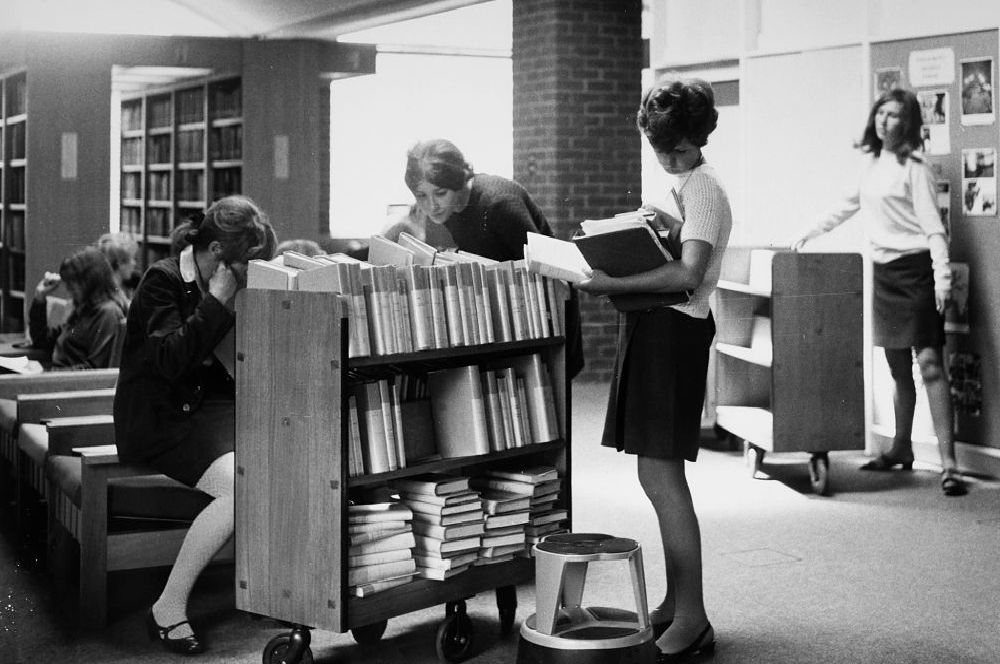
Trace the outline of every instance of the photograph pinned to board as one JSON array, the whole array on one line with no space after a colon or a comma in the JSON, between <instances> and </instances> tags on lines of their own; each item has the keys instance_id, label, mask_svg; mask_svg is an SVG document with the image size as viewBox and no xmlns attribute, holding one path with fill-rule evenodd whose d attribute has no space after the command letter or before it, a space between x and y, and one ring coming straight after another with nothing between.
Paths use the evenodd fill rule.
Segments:
<instances>
[{"instance_id":1,"label":"photograph pinned to board","mask_svg":"<svg viewBox=\"0 0 1000 664\"><path fill-rule=\"evenodd\" d=\"M993 58L989 57L961 60L961 125L981 125L994 124L994 97Z\"/></svg>"},{"instance_id":2,"label":"photograph pinned to board","mask_svg":"<svg viewBox=\"0 0 1000 664\"><path fill-rule=\"evenodd\" d=\"M958 262L951 262L949 266L952 276L951 295L946 305L944 327L946 333L959 333L966 334L970 332L969 319L969 282L970 272L968 263Z\"/></svg>"},{"instance_id":3,"label":"photograph pinned to board","mask_svg":"<svg viewBox=\"0 0 1000 664\"><path fill-rule=\"evenodd\" d=\"M997 214L996 163L996 148L974 148L962 150L963 173L962 186L963 211L966 216L993 216Z\"/></svg>"},{"instance_id":4,"label":"photograph pinned to board","mask_svg":"<svg viewBox=\"0 0 1000 664\"><path fill-rule=\"evenodd\" d=\"M898 67L892 67L888 68L880 68L875 70L874 77L874 97L877 99L883 94L895 88L901 87L902 83L902 70Z\"/></svg>"},{"instance_id":5,"label":"photograph pinned to board","mask_svg":"<svg viewBox=\"0 0 1000 664\"><path fill-rule=\"evenodd\" d=\"M918 91L917 96L920 104L923 124L921 129L924 153L930 155L940 155L949 154L951 150L948 119L949 95L946 90L932 90L928 91Z\"/></svg>"},{"instance_id":6,"label":"photograph pinned to board","mask_svg":"<svg viewBox=\"0 0 1000 664\"><path fill-rule=\"evenodd\" d=\"M950 180L936 180L936 199L941 221L946 230L948 237L952 237Z\"/></svg>"},{"instance_id":7,"label":"photograph pinned to board","mask_svg":"<svg viewBox=\"0 0 1000 664\"><path fill-rule=\"evenodd\" d=\"M948 365L949 369L950 389L955 415L977 416L981 415L982 405L981 359L979 354L975 353L956 352L950 354Z\"/></svg>"}]
</instances>

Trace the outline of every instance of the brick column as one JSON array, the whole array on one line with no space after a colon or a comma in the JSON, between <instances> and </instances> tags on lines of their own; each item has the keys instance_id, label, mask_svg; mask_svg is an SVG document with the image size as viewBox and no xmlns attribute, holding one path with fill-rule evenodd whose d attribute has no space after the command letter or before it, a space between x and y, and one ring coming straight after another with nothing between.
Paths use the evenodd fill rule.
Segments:
<instances>
[{"instance_id":1,"label":"brick column","mask_svg":"<svg viewBox=\"0 0 1000 664\"><path fill-rule=\"evenodd\" d=\"M558 237L568 237L584 218L598 218L635 208L641 203L640 137L635 127L635 114L641 92L641 71L644 65L644 49L641 34L642 0L513 0L513 126L514 178L526 187L545 212ZM615 351L616 313L604 301L581 294L586 363L581 380L608 380Z\"/></svg>"}]
</instances>

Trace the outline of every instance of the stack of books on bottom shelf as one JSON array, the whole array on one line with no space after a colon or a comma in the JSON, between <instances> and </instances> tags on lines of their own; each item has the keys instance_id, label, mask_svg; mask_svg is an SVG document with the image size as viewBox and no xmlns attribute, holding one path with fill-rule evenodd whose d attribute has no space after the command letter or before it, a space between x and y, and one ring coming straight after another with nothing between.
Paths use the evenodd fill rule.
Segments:
<instances>
[{"instance_id":1,"label":"stack of books on bottom shelf","mask_svg":"<svg viewBox=\"0 0 1000 664\"><path fill-rule=\"evenodd\" d=\"M530 518L530 496L496 489L487 488L481 491L485 523L485 530L476 565L483 565L504 562L512 559L525 548L525 528Z\"/></svg>"},{"instance_id":2,"label":"stack of books on bottom shelf","mask_svg":"<svg viewBox=\"0 0 1000 664\"><path fill-rule=\"evenodd\" d=\"M397 502L381 502L383 503L348 505L348 534L350 541L348 552L348 584L352 595L366 597L375 593L409 583L418 570L412 553L415 542L412 527L413 512L406 506Z\"/></svg>"},{"instance_id":3,"label":"stack of books on bottom shelf","mask_svg":"<svg viewBox=\"0 0 1000 664\"><path fill-rule=\"evenodd\" d=\"M479 493L470 489L468 477L438 473L430 473L393 481L393 488L399 492L400 500L413 514L416 572L420 577L437 580L446 580L464 571L477 559L484 528L483 510Z\"/></svg>"},{"instance_id":4,"label":"stack of books on bottom shelf","mask_svg":"<svg viewBox=\"0 0 1000 664\"><path fill-rule=\"evenodd\" d=\"M565 530L563 523L568 517L568 510L554 506L559 497L562 481L555 467L542 465L521 468L499 469L490 469L484 476L473 478L470 484L488 496L501 492L518 495L526 500L527 517L519 527L524 531L524 538L518 549L510 552L531 554L531 547L547 535Z\"/></svg>"}]
</instances>

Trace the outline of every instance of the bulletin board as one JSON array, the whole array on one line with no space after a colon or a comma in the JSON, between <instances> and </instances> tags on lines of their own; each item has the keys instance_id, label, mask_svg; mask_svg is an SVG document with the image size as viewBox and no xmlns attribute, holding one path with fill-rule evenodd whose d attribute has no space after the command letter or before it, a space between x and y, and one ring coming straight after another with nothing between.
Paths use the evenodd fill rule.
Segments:
<instances>
[{"instance_id":1,"label":"bulletin board","mask_svg":"<svg viewBox=\"0 0 1000 664\"><path fill-rule=\"evenodd\" d=\"M924 120L924 151L938 181L938 201L950 237L951 260L956 264L954 302L949 305L946 349L956 416L956 439L1000 448L1000 372L997 359L1000 348L1000 221L997 210L997 157L1000 140L997 106L998 31L993 30L875 43L871 44L872 100L887 87L898 85L913 90L921 101Z\"/></svg>"}]
</instances>

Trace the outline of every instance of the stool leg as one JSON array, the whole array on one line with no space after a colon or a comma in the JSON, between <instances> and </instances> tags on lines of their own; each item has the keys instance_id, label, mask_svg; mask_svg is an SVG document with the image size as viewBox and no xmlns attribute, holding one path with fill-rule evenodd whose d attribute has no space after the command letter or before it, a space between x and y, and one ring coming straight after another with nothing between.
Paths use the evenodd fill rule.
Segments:
<instances>
[{"instance_id":1,"label":"stool leg","mask_svg":"<svg viewBox=\"0 0 1000 664\"><path fill-rule=\"evenodd\" d=\"M558 556L541 553L536 556L536 600L535 627L538 632L544 634L553 634L562 596L563 576L563 560Z\"/></svg>"},{"instance_id":2,"label":"stool leg","mask_svg":"<svg viewBox=\"0 0 1000 664\"><path fill-rule=\"evenodd\" d=\"M629 567L636 607L638 626L640 630L644 629L649 626L648 608L645 588L644 575L644 571L641 551L636 551L634 555L629 558Z\"/></svg>"},{"instance_id":3,"label":"stool leg","mask_svg":"<svg viewBox=\"0 0 1000 664\"><path fill-rule=\"evenodd\" d=\"M564 578L562 586L562 606L573 609L580 608L583 594L588 566L588 562L572 562L565 565Z\"/></svg>"}]
</instances>

